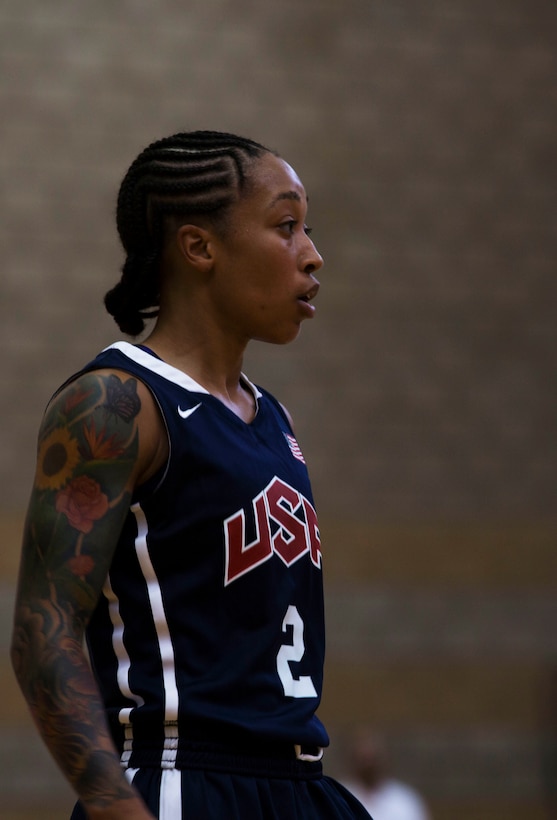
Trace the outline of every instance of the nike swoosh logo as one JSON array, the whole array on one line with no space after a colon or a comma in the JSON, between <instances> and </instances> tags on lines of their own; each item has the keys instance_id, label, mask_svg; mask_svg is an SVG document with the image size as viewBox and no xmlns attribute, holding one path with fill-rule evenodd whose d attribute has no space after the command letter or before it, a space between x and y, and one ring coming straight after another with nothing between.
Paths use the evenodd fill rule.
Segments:
<instances>
[{"instance_id":1,"label":"nike swoosh logo","mask_svg":"<svg viewBox=\"0 0 557 820\"><path fill-rule=\"evenodd\" d=\"M190 417L201 405L202 403L200 402L195 406L191 408L184 410L182 410L179 405L178 408L178 414L182 417L180 418L186 419Z\"/></svg>"}]
</instances>

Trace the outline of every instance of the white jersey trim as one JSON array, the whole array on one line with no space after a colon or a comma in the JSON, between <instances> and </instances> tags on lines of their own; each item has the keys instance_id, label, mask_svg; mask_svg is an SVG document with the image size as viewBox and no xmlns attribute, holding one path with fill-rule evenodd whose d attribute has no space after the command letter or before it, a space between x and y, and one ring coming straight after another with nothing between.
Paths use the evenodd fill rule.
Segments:
<instances>
[{"instance_id":1,"label":"white jersey trim","mask_svg":"<svg viewBox=\"0 0 557 820\"><path fill-rule=\"evenodd\" d=\"M165 722L172 722L177 720L178 715L179 697L176 679L176 668L174 652L163 602L161 588L152 564L147 545L148 526L146 518L140 504L136 503L130 508L137 521L138 531L135 543L137 556L147 585L148 596L158 640L162 666L165 703Z\"/></svg>"},{"instance_id":2,"label":"white jersey trim","mask_svg":"<svg viewBox=\"0 0 557 820\"><path fill-rule=\"evenodd\" d=\"M103 352L113 349L118 350L127 357L143 367L173 383L190 391L210 395L209 391L184 372L131 343L124 341L118 341L105 348ZM242 373L241 378L257 400L261 397L261 393L253 383Z\"/></svg>"},{"instance_id":3,"label":"white jersey trim","mask_svg":"<svg viewBox=\"0 0 557 820\"><path fill-rule=\"evenodd\" d=\"M112 637L112 644L117 660L117 681L120 690L125 697L135 702L137 708L145 703L142 697L132 692L129 681L129 673L131 666L131 662L123 640L124 627L119 608L119 600L112 588L109 577L107 577L103 589L103 593L108 602L109 616L113 626ZM131 712L136 707L127 707L119 711L119 721L124 724L129 722Z\"/></svg>"},{"instance_id":4,"label":"white jersey trim","mask_svg":"<svg viewBox=\"0 0 557 820\"><path fill-rule=\"evenodd\" d=\"M167 769L162 771L161 780L159 806L159 816L160 820L175 820L182 815L182 776L181 771L174 769Z\"/></svg>"}]
</instances>

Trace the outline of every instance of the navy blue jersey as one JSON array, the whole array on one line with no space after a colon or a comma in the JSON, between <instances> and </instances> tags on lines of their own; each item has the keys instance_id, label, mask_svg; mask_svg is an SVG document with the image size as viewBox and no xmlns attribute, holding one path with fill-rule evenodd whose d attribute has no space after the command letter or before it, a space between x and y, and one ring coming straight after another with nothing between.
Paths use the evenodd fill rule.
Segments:
<instances>
[{"instance_id":1,"label":"navy blue jersey","mask_svg":"<svg viewBox=\"0 0 557 820\"><path fill-rule=\"evenodd\" d=\"M323 595L319 531L306 465L281 405L268 393L243 380L256 399L257 411L252 423L246 423L183 372L165 363L144 348L121 341L104 350L83 372L106 367L127 372L147 385L158 403L168 431L170 453L165 469L133 498L102 595L86 632L90 655L116 741L132 766L134 747L162 748L170 766L180 739L235 738L324 746L329 743L324 727L315 715L321 696L324 653Z\"/></svg>"}]
</instances>

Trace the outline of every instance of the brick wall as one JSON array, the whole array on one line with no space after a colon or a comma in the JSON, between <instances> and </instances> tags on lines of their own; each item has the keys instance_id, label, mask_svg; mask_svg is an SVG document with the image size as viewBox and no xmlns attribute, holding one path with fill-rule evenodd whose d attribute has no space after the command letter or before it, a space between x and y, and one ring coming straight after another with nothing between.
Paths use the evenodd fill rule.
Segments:
<instances>
[{"instance_id":1,"label":"brick wall","mask_svg":"<svg viewBox=\"0 0 557 820\"><path fill-rule=\"evenodd\" d=\"M369 704L365 717L386 725L404 772L450 820L467 798L467 820L543 816L543 776L535 753L546 737L535 717L549 685L556 646L543 637L545 621L534 603L555 593L555 398L557 215L557 8L551 0L387 0L286 0L280 4L240 0L49 2L5 0L0 11L1 78L0 235L3 252L0 335L4 357L0 387L0 443L4 520L18 521L28 495L38 421L52 389L118 332L101 308L102 294L116 280L121 259L113 224L115 190L129 162L148 141L175 130L204 127L238 131L275 147L297 168L309 192L315 239L326 260L316 319L289 348L253 347L245 370L277 393L292 411L312 475L329 553L330 693L324 707L335 731L356 717L346 703ZM447 791L431 775L442 758L456 773L484 755L521 786L488 789L476 765ZM426 613L446 622L444 642L432 642ZM521 697L496 697L509 677L518 681ZM525 646L505 640L520 613ZM34 737L6 718L6 750L15 736ZM438 686L440 709L428 708L424 693ZM4 597L9 603L14 575L4 571ZM380 646L372 641L379 621L387 626ZM16 555L18 536L8 535L9 553ZM462 633L473 612L476 630Z\"/></svg>"}]
</instances>

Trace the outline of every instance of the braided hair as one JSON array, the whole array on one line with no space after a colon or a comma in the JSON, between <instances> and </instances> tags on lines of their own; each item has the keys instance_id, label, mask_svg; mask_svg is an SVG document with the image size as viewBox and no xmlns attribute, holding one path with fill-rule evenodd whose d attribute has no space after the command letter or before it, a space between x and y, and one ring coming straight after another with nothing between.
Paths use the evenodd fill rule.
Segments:
<instances>
[{"instance_id":1,"label":"braided hair","mask_svg":"<svg viewBox=\"0 0 557 820\"><path fill-rule=\"evenodd\" d=\"M117 205L117 228L126 256L120 281L105 296L105 306L123 332L131 336L138 336L145 329L145 319L158 316L159 296L159 267L166 233L171 226L178 227L178 221L204 217L223 229L228 210L246 188L249 163L270 150L253 141L227 133L207 131L196 131L187 133L179 133L152 143L132 163L121 184Z\"/></svg>"}]
</instances>

